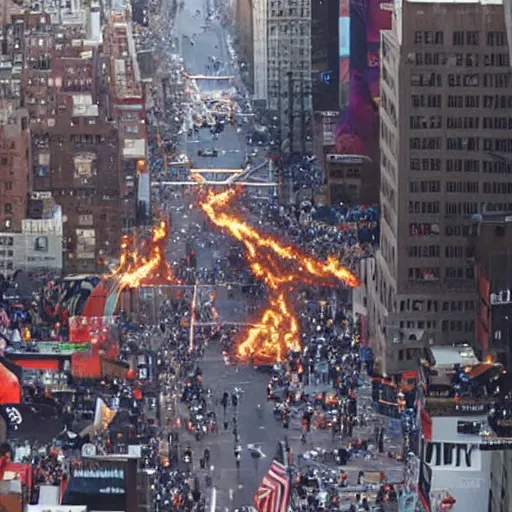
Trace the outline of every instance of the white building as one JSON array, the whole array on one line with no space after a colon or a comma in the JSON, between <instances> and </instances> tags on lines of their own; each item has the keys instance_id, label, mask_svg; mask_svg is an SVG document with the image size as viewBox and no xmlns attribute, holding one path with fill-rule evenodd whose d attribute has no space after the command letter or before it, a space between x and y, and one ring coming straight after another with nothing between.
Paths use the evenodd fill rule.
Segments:
<instances>
[{"instance_id":1,"label":"white building","mask_svg":"<svg viewBox=\"0 0 512 512\"><path fill-rule=\"evenodd\" d=\"M268 0L253 0L252 5L252 17L253 25L252 29L253 37L253 68L254 92L253 97L254 101L260 102L265 106L267 105L268 95L268 79L267 75L268 59L267 36L267 14Z\"/></svg>"},{"instance_id":2,"label":"white building","mask_svg":"<svg viewBox=\"0 0 512 512\"><path fill-rule=\"evenodd\" d=\"M480 433L487 428L488 409L495 397L455 399L452 392L452 381L455 365L468 369L482 365L469 346L446 347L432 346L430 350L430 358L434 360L427 371L420 370L421 389L426 389L421 414L422 429L425 440L423 448L423 460L432 470L430 493L431 498L446 491L457 500L452 512L480 511L484 512L488 510L491 479L491 466L492 452L478 449L483 440Z\"/></svg>"},{"instance_id":3,"label":"white building","mask_svg":"<svg viewBox=\"0 0 512 512\"><path fill-rule=\"evenodd\" d=\"M22 233L14 233L10 232L0 233L0 273L7 276L11 275L17 270L23 270L29 272L51 272L60 273L63 269L62 246L62 220L56 219L23 219L22 224Z\"/></svg>"}]
</instances>

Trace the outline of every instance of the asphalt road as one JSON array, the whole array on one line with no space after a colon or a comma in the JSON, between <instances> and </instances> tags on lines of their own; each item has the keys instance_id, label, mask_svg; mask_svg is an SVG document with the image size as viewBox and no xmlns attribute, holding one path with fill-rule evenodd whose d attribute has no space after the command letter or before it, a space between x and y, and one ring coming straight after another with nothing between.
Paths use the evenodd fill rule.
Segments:
<instances>
[{"instance_id":1,"label":"asphalt road","mask_svg":"<svg viewBox=\"0 0 512 512\"><path fill-rule=\"evenodd\" d=\"M230 76L232 71L223 28L217 20L208 21L207 29L205 24L206 2L202 0L186 0L184 9L179 11L176 21L176 36L179 40L182 56L184 60L185 70L191 75L214 75L206 67L211 64L210 57L215 57L221 65L218 74ZM213 140L208 129L201 129L198 136L188 138L185 142L186 151L195 168L214 168L237 169L241 168L246 152L245 133L238 133L235 127L227 125L217 140ZM198 80L197 84L202 92L228 90L231 86L230 82L225 80ZM209 149L217 148L221 150L219 157L199 157L197 153L199 149ZM224 175L211 175L207 179L224 179ZM201 12L201 16L194 15L199 8Z\"/></svg>"}]
</instances>

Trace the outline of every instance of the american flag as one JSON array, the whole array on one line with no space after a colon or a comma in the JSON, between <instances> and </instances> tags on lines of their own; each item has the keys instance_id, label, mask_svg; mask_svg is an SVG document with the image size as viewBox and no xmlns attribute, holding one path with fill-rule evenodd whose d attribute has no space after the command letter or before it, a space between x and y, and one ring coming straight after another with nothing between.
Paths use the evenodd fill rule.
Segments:
<instances>
[{"instance_id":1,"label":"american flag","mask_svg":"<svg viewBox=\"0 0 512 512\"><path fill-rule=\"evenodd\" d=\"M271 465L267 473L263 478L261 483L256 492L254 498L255 505L258 512L287 512L290 499L291 485L287 470L283 460L283 450L280 443L276 456L273 460Z\"/></svg>"}]
</instances>

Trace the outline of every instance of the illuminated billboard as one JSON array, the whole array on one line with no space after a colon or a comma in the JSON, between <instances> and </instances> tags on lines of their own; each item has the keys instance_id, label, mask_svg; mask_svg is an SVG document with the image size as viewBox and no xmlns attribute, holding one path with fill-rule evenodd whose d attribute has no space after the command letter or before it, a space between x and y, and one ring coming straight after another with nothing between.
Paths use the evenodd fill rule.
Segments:
<instances>
[{"instance_id":1,"label":"illuminated billboard","mask_svg":"<svg viewBox=\"0 0 512 512\"><path fill-rule=\"evenodd\" d=\"M339 28L338 32L339 44L339 72L340 94L340 102L342 106L346 104L348 97L347 91L348 89L350 65L350 44L351 36L350 32L351 28L350 19L350 0L340 0L339 5Z\"/></svg>"},{"instance_id":2,"label":"illuminated billboard","mask_svg":"<svg viewBox=\"0 0 512 512\"><path fill-rule=\"evenodd\" d=\"M336 134L336 154L356 154L368 156L377 167L379 165L378 144L379 131L378 108L380 64L380 31L391 29L391 14L388 3L377 0L340 0L340 90L347 82L346 75L348 75L348 99L340 120ZM347 28L350 35L348 43L342 43L346 38ZM349 57L342 57L342 51L348 50ZM344 60L348 61L348 73L346 67ZM348 20L342 22L342 18ZM345 71L345 78L342 78Z\"/></svg>"}]
</instances>

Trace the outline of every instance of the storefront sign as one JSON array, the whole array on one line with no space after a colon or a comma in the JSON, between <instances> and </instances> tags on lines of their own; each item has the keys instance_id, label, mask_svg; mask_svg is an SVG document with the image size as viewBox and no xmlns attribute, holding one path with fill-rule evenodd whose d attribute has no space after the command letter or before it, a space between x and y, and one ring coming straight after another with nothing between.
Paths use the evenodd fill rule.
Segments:
<instances>
[{"instance_id":1,"label":"storefront sign","mask_svg":"<svg viewBox=\"0 0 512 512\"><path fill-rule=\"evenodd\" d=\"M326 161L330 163L338 163L348 165L360 165L368 158L363 156L357 155L333 154L326 154Z\"/></svg>"}]
</instances>

